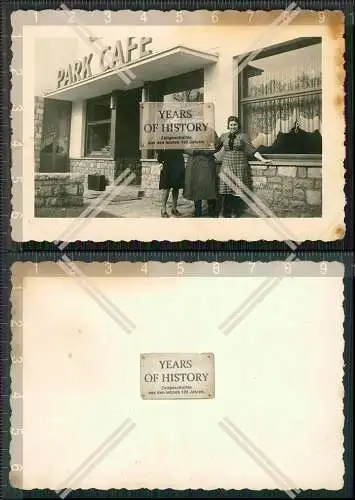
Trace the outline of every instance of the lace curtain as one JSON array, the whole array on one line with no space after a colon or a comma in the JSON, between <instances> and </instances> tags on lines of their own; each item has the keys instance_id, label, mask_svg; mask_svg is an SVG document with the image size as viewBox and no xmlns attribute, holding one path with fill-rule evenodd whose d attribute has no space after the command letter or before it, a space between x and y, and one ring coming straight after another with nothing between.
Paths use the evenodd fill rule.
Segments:
<instances>
[{"instance_id":1,"label":"lace curtain","mask_svg":"<svg viewBox=\"0 0 355 500\"><path fill-rule=\"evenodd\" d=\"M271 146L275 141L279 132L288 133L292 128L297 120L300 128L307 132L315 132L317 129L321 134L322 114L322 102L320 94L309 95L293 97L286 97L265 101L244 104L244 116L246 116L246 131L251 139L255 147L266 146Z\"/></svg>"},{"instance_id":2,"label":"lace curtain","mask_svg":"<svg viewBox=\"0 0 355 500\"><path fill-rule=\"evenodd\" d=\"M241 101L244 129L250 137L255 147L270 146L275 142L279 133L289 133L297 121L300 128L306 132L321 131L322 126L321 63L321 44L319 43L251 61L242 73L242 95Z\"/></svg>"}]
</instances>

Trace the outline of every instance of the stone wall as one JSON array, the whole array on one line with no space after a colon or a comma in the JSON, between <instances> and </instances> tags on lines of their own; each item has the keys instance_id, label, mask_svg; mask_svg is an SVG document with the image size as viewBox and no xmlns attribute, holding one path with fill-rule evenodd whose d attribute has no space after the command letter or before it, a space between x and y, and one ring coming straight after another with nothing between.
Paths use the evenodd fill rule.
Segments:
<instances>
[{"instance_id":1,"label":"stone wall","mask_svg":"<svg viewBox=\"0 0 355 500\"><path fill-rule=\"evenodd\" d=\"M279 165L265 166L257 162L251 162L252 181L253 191L277 217L321 217L322 213L322 169L320 165L305 162L297 165Z\"/></svg>"},{"instance_id":2,"label":"stone wall","mask_svg":"<svg viewBox=\"0 0 355 500\"><path fill-rule=\"evenodd\" d=\"M298 161L297 164L286 164L275 161L272 166L265 166L258 162L250 162L252 190L277 217L321 217L322 213L322 168L319 163ZM162 196L158 188L159 184L160 168L156 160L142 160L142 188L144 196L159 200Z\"/></svg>"},{"instance_id":3,"label":"stone wall","mask_svg":"<svg viewBox=\"0 0 355 500\"><path fill-rule=\"evenodd\" d=\"M42 132L43 121L44 109L44 97L35 96L34 107L34 148L35 168L35 172L39 172L40 168L40 155Z\"/></svg>"},{"instance_id":4,"label":"stone wall","mask_svg":"<svg viewBox=\"0 0 355 500\"><path fill-rule=\"evenodd\" d=\"M161 192L159 189L160 167L157 160L151 159L141 159L142 166L141 173L141 188L144 192L144 196L152 198L156 200L161 200Z\"/></svg>"},{"instance_id":5,"label":"stone wall","mask_svg":"<svg viewBox=\"0 0 355 500\"><path fill-rule=\"evenodd\" d=\"M88 175L96 174L105 175L107 185L113 184L115 177L116 162L111 159L82 158L80 159L70 159L70 171L73 173L82 175L84 179L84 183L85 189L87 189Z\"/></svg>"},{"instance_id":6,"label":"stone wall","mask_svg":"<svg viewBox=\"0 0 355 500\"><path fill-rule=\"evenodd\" d=\"M35 176L35 207L44 207L53 206L58 207L83 206L84 180L83 175L70 173L56 173L52 174L36 173Z\"/></svg>"}]
</instances>

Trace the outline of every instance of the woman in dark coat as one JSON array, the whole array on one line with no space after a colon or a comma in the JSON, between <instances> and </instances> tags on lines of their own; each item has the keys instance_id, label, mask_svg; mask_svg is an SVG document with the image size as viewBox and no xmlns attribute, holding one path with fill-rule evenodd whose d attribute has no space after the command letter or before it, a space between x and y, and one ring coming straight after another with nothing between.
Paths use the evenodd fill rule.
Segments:
<instances>
[{"instance_id":1,"label":"woman in dark coat","mask_svg":"<svg viewBox=\"0 0 355 500\"><path fill-rule=\"evenodd\" d=\"M208 205L208 213L209 217L217 217L216 209L217 185L216 161L214 155L215 149L209 150L198 149L200 150L185 149L184 151L188 156L185 173L185 179L184 198L194 201L195 209L195 217L202 217L202 201L207 199ZM214 133L214 142L216 146L219 142L217 134Z\"/></svg>"},{"instance_id":2,"label":"woman in dark coat","mask_svg":"<svg viewBox=\"0 0 355 500\"><path fill-rule=\"evenodd\" d=\"M248 161L250 157L254 157L265 164L270 164L271 161L264 158L254 147L247 135L241 132L241 127L239 119L235 116L229 116L227 123L229 132L221 135L218 148L224 147L222 164L219 175L219 192L223 197L223 217L231 217L233 211L238 217L242 212L244 207L244 203L240 195L243 193L242 186L248 184L249 170L249 166ZM241 186L233 188L223 180L223 174L241 181Z\"/></svg>"},{"instance_id":3,"label":"woman in dark coat","mask_svg":"<svg viewBox=\"0 0 355 500\"><path fill-rule=\"evenodd\" d=\"M162 196L161 217L169 217L166 208L167 202L171 188L172 190L172 215L177 216L181 215L177 209L177 205L179 190L184 188L185 174L185 164L182 150L170 149L160 150L158 154L158 162L162 164L162 166L160 174L159 189L163 191Z\"/></svg>"}]
</instances>

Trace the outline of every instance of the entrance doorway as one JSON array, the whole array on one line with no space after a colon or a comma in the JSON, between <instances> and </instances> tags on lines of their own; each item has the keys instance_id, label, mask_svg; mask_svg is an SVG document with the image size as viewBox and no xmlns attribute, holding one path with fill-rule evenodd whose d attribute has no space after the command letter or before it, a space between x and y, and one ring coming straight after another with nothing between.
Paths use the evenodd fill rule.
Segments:
<instances>
[{"instance_id":1,"label":"entrance doorway","mask_svg":"<svg viewBox=\"0 0 355 500\"><path fill-rule=\"evenodd\" d=\"M138 185L141 183L141 152L139 147L140 123L140 105L142 92L141 88L124 91L118 91L116 94L116 142L116 169L115 178L128 167L136 176L131 184Z\"/></svg>"}]
</instances>

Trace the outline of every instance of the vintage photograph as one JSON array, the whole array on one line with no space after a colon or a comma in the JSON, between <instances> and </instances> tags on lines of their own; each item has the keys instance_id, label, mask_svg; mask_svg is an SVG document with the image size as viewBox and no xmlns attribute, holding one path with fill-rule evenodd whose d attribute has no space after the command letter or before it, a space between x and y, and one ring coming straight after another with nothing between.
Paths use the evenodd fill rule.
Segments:
<instances>
[{"instance_id":1,"label":"vintage photograph","mask_svg":"<svg viewBox=\"0 0 355 500\"><path fill-rule=\"evenodd\" d=\"M344 122L342 78L342 15L338 12L321 22L309 12L291 12L287 24L278 10L248 24L246 16L228 20L227 13L222 13L217 23L202 19L194 25L166 24L168 13L160 12L161 24L119 25L103 22L91 27L78 13L74 24L62 21L59 26L23 26L23 37L32 41L25 63L29 84L23 92L33 94L22 103L28 112L24 132L31 126L33 130L33 144L25 156L33 155L32 200L27 200L36 228L49 219L87 218L124 219L145 219L153 239L181 239L181 231L192 240L192 228L200 225L202 238L230 239L216 219L235 219L229 223L234 239L332 239L340 238L344 231ZM194 116L189 114L192 106L212 108L202 125L212 130L213 142L206 147L186 143L184 132L195 130ZM175 141L150 141L142 119L148 106L166 110L159 118L161 137L175 124ZM291 233L282 237L267 226L266 219L287 223ZM170 219L156 235L154 229L161 223L152 219ZM100 239L94 230L83 239ZM145 239L138 231L132 237ZM171 111L180 107L180 115Z\"/></svg>"},{"instance_id":2,"label":"vintage photograph","mask_svg":"<svg viewBox=\"0 0 355 500\"><path fill-rule=\"evenodd\" d=\"M219 177L222 172L237 178L250 189L279 217L319 217L322 213L322 37L302 37L266 47L245 63L251 54L230 54L231 46L237 50L237 35L235 44L226 36L218 39L217 53L190 46L188 37L177 41L177 45L168 50L152 37L129 37L129 46L123 40L114 41L99 54L89 52L87 44L83 44L83 52L79 53L79 42L71 51L61 39L38 41L36 48L36 81L40 87L52 80L54 88L43 96L35 96L35 138L36 184L35 199L36 217L71 217L80 215L80 208L104 190L110 190L118 176L128 167L136 176L105 208L105 217L252 217L258 216L232 187ZM217 108L226 105L225 91L234 86L239 87L233 107L225 110L224 123L218 123L219 140L222 147L219 151L194 150L189 154L181 148L174 151L154 150L141 150L139 142L140 122L139 106L144 100L190 102L209 100ZM131 65L135 78L125 82L113 73L121 63ZM63 69L58 66L57 58L53 59L48 55L59 52L67 62ZM230 68L224 71L225 85L218 86L222 66ZM92 73L95 61L99 63L98 73Z\"/></svg>"}]
</instances>

